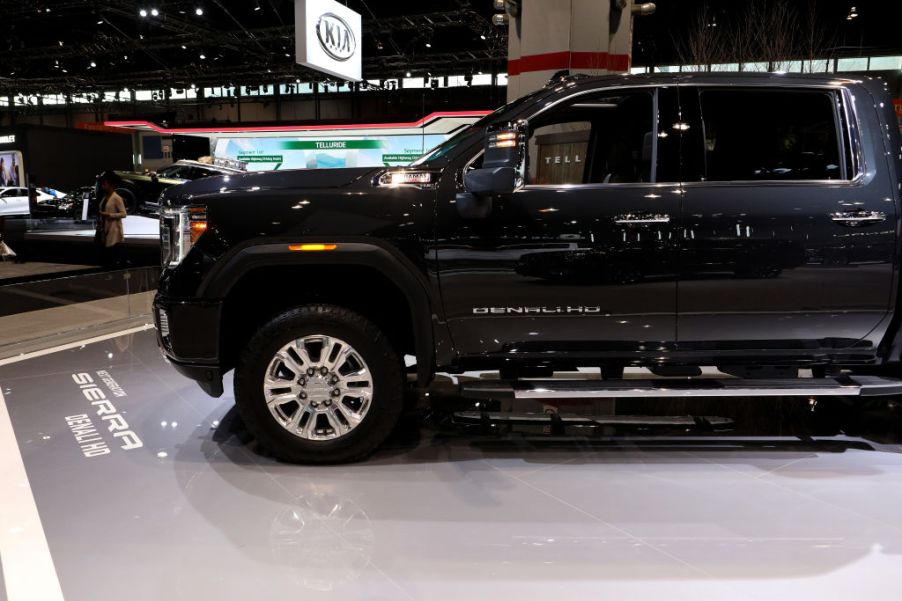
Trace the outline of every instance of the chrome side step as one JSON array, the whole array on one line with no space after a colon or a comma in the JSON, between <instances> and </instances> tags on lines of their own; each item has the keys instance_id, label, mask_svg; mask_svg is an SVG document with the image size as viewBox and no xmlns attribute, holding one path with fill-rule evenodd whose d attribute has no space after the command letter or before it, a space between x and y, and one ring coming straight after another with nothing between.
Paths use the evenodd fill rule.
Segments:
<instances>
[{"instance_id":1,"label":"chrome side step","mask_svg":"<svg viewBox=\"0 0 902 601\"><path fill-rule=\"evenodd\" d=\"M506 399L529 400L669 397L763 397L786 396L873 396L902 395L902 380L878 376L857 375L832 378L758 379L716 378L594 380L553 380L483 381L461 383L461 393L465 398L502 400Z\"/></svg>"},{"instance_id":2,"label":"chrome side step","mask_svg":"<svg viewBox=\"0 0 902 601\"><path fill-rule=\"evenodd\" d=\"M521 413L462 411L453 413L455 423L466 425L485 425L486 423L516 425L545 425L556 423L565 426L613 426L672 427L700 427L720 429L732 426L734 421L728 418L713 416L689 416L619 415L591 416L575 415L561 413Z\"/></svg>"}]
</instances>

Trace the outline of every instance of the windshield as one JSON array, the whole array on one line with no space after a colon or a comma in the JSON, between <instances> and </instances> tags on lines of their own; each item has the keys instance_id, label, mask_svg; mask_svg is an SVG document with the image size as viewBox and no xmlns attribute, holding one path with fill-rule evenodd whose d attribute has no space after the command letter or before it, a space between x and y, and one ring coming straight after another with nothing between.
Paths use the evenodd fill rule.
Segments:
<instances>
[{"instance_id":1,"label":"windshield","mask_svg":"<svg viewBox=\"0 0 902 601\"><path fill-rule=\"evenodd\" d=\"M430 150L409 165L416 166L443 158L455 148L472 143L476 137L481 137L485 127L498 119L500 115L518 108L539 94L547 92L547 90L541 89L520 98L499 108L470 125L466 126L462 130Z\"/></svg>"},{"instance_id":2,"label":"windshield","mask_svg":"<svg viewBox=\"0 0 902 601\"><path fill-rule=\"evenodd\" d=\"M174 164L160 170L156 173L159 177L168 178L179 178L179 172L182 166Z\"/></svg>"}]
</instances>

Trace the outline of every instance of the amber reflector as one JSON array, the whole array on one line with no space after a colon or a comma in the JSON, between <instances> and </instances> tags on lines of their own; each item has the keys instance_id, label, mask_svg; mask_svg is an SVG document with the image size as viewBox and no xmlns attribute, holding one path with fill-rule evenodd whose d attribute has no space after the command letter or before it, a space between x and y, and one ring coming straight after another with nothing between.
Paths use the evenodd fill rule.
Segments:
<instances>
[{"instance_id":1,"label":"amber reflector","mask_svg":"<svg viewBox=\"0 0 902 601\"><path fill-rule=\"evenodd\" d=\"M207 221L190 221L191 240L192 244L196 242L199 237L207 230Z\"/></svg>"},{"instance_id":2,"label":"amber reflector","mask_svg":"<svg viewBox=\"0 0 902 601\"><path fill-rule=\"evenodd\" d=\"M328 251L335 250L338 246L335 244L297 244L289 245L288 248L291 251Z\"/></svg>"}]
</instances>

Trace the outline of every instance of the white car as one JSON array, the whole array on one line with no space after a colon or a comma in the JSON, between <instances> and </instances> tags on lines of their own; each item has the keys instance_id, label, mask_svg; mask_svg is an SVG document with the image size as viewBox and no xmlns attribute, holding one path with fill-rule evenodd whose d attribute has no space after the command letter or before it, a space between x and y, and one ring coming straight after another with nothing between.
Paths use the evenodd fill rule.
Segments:
<instances>
[{"instance_id":1,"label":"white car","mask_svg":"<svg viewBox=\"0 0 902 601\"><path fill-rule=\"evenodd\" d=\"M28 193L28 189L23 187L6 187L0 189L0 215L5 216L26 216L30 215L30 210ZM40 189L37 189L37 201L40 203L52 200L56 197Z\"/></svg>"}]
</instances>

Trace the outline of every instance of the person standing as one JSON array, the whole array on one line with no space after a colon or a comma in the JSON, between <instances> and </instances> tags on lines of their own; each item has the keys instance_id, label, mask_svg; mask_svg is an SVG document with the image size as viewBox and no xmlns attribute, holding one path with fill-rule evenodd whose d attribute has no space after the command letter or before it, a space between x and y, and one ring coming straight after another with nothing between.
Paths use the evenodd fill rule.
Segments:
<instances>
[{"instance_id":1,"label":"person standing","mask_svg":"<svg viewBox=\"0 0 902 601\"><path fill-rule=\"evenodd\" d=\"M121 244L124 239L123 220L127 215L123 199L115 191L120 179L113 171L105 171L98 179L102 196L99 203L98 220L98 231L95 239L100 247L104 265L110 267L118 267L122 264L121 253Z\"/></svg>"}]
</instances>

